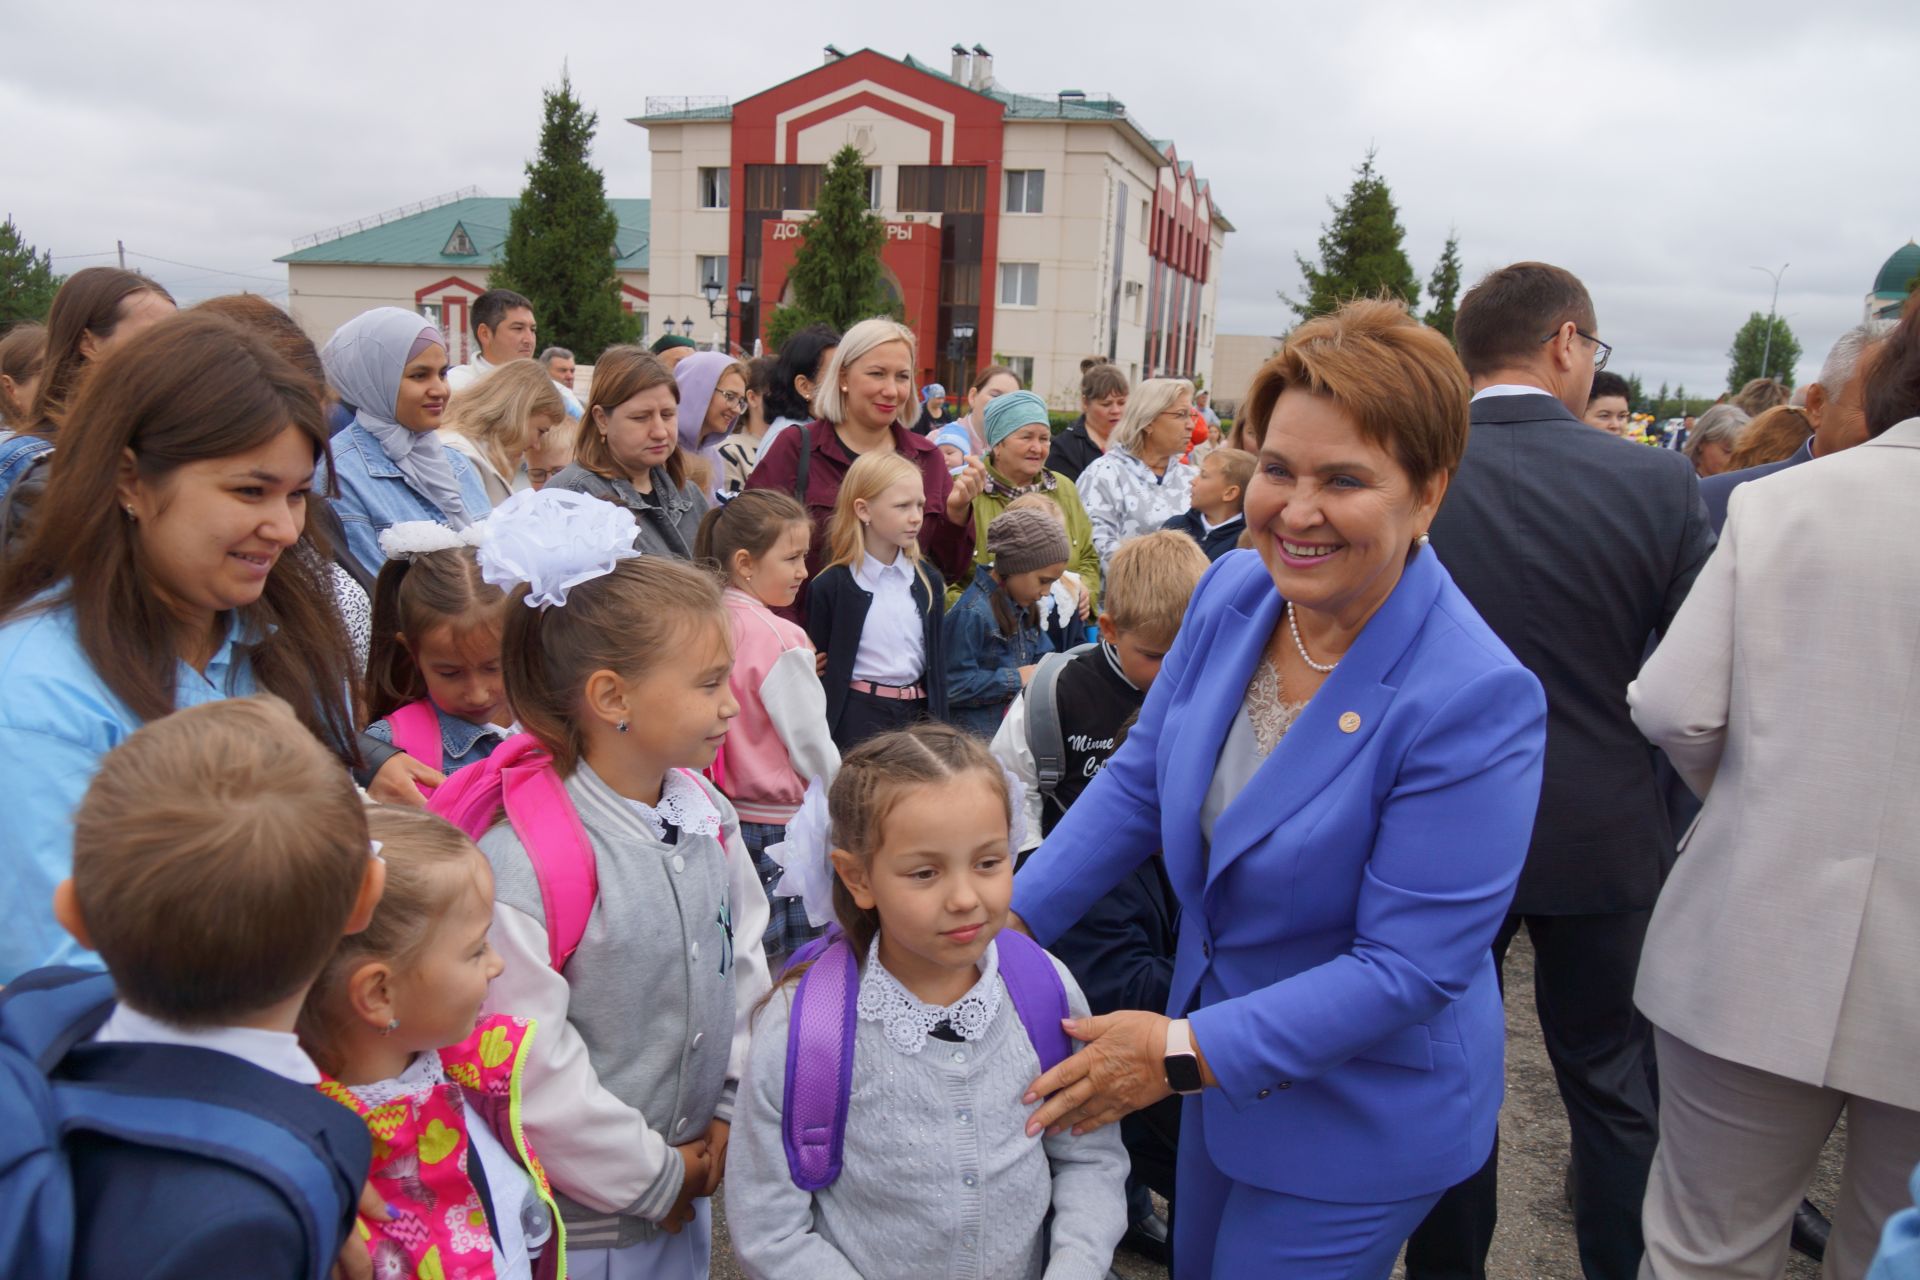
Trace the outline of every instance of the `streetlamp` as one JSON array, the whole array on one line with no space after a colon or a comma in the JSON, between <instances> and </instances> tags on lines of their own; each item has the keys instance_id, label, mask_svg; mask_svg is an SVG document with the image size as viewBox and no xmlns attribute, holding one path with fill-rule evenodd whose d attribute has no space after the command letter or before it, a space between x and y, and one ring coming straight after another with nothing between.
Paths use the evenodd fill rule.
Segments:
<instances>
[{"instance_id":1,"label":"streetlamp","mask_svg":"<svg viewBox=\"0 0 1920 1280\"><path fill-rule=\"evenodd\" d=\"M734 297L742 311L738 312L723 307L721 302L724 286L716 279L707 279L702 286L702 293L709 308L709 318L722 320L728 324L753 303L755 296L754 286L747 280L740 280L734 288Z\"/></svg>"},{"instance_id":2,"label":"streetlamp","mask_svg":"<svg viewBox=\"0 0 1920 1280\"><path fill-rule=\"evenodd\" d=\"M1763 350L1763 363L1760 377L1766 378L1770 361L1770 347L1775 325L1775 318L1780 281L1790 264L1783 264L1777 273L1765 267L1749 267L1770 276L1774 283L1773 297L1770 305L1766 338Z\"/></svg>"}]
</instances>

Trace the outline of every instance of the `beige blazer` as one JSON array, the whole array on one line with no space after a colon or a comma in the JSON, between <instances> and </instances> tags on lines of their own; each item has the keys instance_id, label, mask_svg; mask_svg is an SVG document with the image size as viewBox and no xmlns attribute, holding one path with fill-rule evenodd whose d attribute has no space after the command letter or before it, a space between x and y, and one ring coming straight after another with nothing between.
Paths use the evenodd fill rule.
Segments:
<instances>
[{"instance_id":1,"label":"beige blazer","mask_svg":"<svg viewBox=\"0 0 1920 1280\"><path fill-rule=\"evenodd\" d=\"M1920 1110L1920 418L1913 418L1855 449L1749 482L1733 491L1722 539L1658 650L1627 691L1635 721L1705 802L1654 910L1639 971L1635 1002L1656 1025L1705 1052L1782 1076Z\"/></svg>"}]
</instances>

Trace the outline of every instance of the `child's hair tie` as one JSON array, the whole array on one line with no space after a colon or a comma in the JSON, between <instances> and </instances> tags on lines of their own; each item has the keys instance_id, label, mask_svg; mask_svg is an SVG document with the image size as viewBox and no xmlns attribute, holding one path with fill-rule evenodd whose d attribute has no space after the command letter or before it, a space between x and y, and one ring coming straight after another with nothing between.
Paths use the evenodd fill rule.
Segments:
<instances>
[{"instance_id":1,"label":"child's hair tie","mask_svg":"<svg viewBox=\"0 0 1920 1280\"><path fill-rule=\"evenodd\" d=\"M483 535L484 521L471 524L459 531L435 521L407 521L393 524L381 532L378 539L380 548L387 558L410 561L427 554L479 545Z\"/></svg>"},{"instance_id":2,"label":"child's hair tie","mask_svg":"<svg viewBox=\"0 0 1920 1280\"><path fill-rule=\"evenodd\" d=\"M496 508L484 523L477 557L483 580L508 592L522 583L528 585L527 607L563 606L571 588L611 572L618 562L642 555L634 546L639 529L634 515L624 507L580 493L550 488L517 492Z\"/></svg>"},{"instance_id":3,"label":"child's hair tie","mask_svg":"<svg viewBox=\"0 0 1920 1280\"><path fill-rule=\"evenodd\" d=\"M786 839L765 849L766 854L783 868L783 876L772 891L775 897L800 898L811 926L818 929L836 921L833 900L833 886L836 876L831 860L832 843L827 781L816 776L809 784L800 807L786 827ZM1007 788L1009 819L1009 857L1017 859L1028 830L1024 784L1002 764L1001 771Z\"/></svg>"}]
</instances>

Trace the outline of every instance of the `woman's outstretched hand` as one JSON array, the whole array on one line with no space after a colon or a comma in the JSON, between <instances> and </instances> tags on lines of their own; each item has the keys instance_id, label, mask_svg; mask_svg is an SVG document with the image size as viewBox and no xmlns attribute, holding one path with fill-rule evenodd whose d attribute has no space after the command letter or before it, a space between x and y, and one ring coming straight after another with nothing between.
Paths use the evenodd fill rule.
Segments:
<instances>
[{"instance_id":1,"label":"woman's outstretched hand","mask_svg":"<svg viewBox=\"0 0 1920 1280\"><path fill-rule=\"evenodd\" d=\"M1024 1100L1029 1104L1045 1099L1044 1104L1029 1118L1026 1131L1029 1137L1069 1130L1076 1136L1091 1132L1171 1095L1164 1064L1169 1019L1163 1015L1140 1011L1121 1011L1103 1016L1063 1020L1068 1034L1086 1045L1034 1082Z\"/></svg>"}]
</instances>

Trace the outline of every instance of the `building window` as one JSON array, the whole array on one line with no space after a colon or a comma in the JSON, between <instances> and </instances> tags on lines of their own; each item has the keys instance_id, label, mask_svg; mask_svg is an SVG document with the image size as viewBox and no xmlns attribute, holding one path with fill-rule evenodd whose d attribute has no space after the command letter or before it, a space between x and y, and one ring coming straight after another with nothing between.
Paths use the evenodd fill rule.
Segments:
<instances>
[{"instance_id":1,"label":"building window","mask_svg":"<svg viewBox=\"0 0 1920 1280\"><path fill-rule=\"evenodd\" d=\"M1034 368L1034 358L1030 356L1006 356L1001 360L1016 377L1023 388L1030 390L1033 386Z\"/></svg>"},{"instance_id":2,"label":"building window","mask_svg":"<svg viewBox=\"0 0 1920 1280\"><path fill-rule=\"evenodd\" d=\"M730 208L730 169L722 167L703 167L698 170L699 192L699 208L707 210L724 210Z\"/></svg>"},{"instance_id":3,"label":"building window","mask_svg":"<svg viewBox=\"0 0 1920 1280\"><path fill-rule=\"evenodd\" d=\"M645 309L634 312L638 321L638 335L636 341L643 344L647 343L649 336L649 313Z\"/></svg>"},{"instance_id":4,"label":"building window","mask_svg":"<svg viewBox=\"0 0 1920 1280\"><path fill-rule=\"evenodd\" d=\"M747 165L746 174L746 211L775 213L815 209L825 170L825 165Z\"/></svg>"},{"instance_id":5,"label":"building window","mask_svg":"<svg viewBox=\"0 0 1920 1280\"><path fill-rule=\"evenodd\" d=\"M425 302L418 305L419 313L423 319L440 331L443 337L447 336L444 321L443 304L436 302Z\"/></svg>"},{"instance_id":6,"label":"building window","mask_svg":"<svg viewBox=\"0 0 1920 1280\"><path fill-rule=\"evenodd\" d=\"M709 283L719 285L723 292L727 291L727 257L699 255L696 259L697 274L696 291L703 291Z\"/></svg>"},{"instance_id":7,"label":"building window","mask_svg":"<svg viewBox=\"0 0 1920 1280\"><path fill-rule=\"evenodd\" d=\"M897 191L897 208L903 212L977 214L985 212L985 166L902 165L898 168Z\"/></svg>"},{"instance_id":8,"label":"building window","mask_svg":"<svg viewBox=\"0 0 1920 1280\"><path fill-rule=\"evenodd\" d=\"M1006 194L1005 211L1009 213L1039 214L1043 212L1045 171L1033 170L1006 170Z\"/></svg>"},{"instance_id":9,"label":"building window","mask_svg":"<svg viewBox=\"0 0 1920 1280\"><path fill-rule=\"evenodd\" d=\"M878 212L882 206L882 169L878 166L869 166L867 170L867 200L869 209Z\"/></svg>"},{"instance_id":10,"label":"building window","mask_svg":"<svg viewBox=\"0 0 1920 1280\"><path fill-rule=\"evenodd\" d=\"M1015 307L1037 307L1038 263L1002 263L1000 270L1000 305Z\"/></svg>"}]
</instances>

